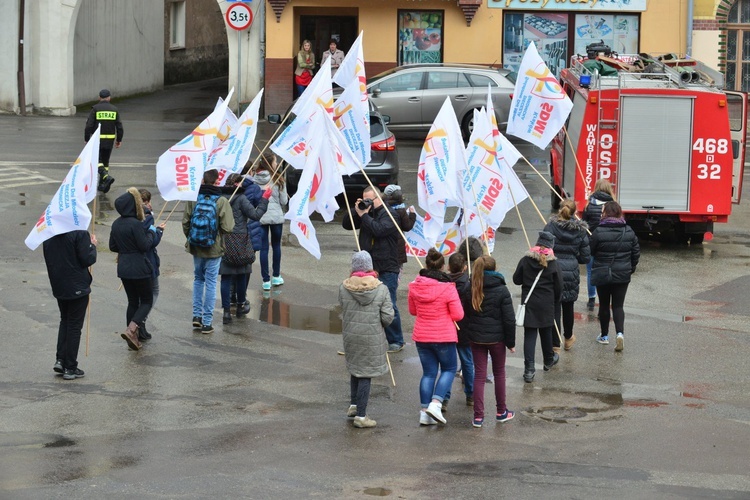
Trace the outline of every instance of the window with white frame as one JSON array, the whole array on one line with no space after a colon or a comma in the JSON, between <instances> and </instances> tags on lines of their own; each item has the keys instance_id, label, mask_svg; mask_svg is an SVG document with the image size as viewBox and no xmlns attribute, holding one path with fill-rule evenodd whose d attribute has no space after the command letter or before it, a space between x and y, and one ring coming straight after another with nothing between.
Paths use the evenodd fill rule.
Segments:
<instances>
[{"instance_id":1,"label":"window with white frame","mask_svg":"<svg viewBox=\"0 0 750 500\"><path fill-rule=\"evenodd\" d=\"M185 0L171 3L170 20L170 49L179 49L185 47Z\"/></svg>"}]
</instances>

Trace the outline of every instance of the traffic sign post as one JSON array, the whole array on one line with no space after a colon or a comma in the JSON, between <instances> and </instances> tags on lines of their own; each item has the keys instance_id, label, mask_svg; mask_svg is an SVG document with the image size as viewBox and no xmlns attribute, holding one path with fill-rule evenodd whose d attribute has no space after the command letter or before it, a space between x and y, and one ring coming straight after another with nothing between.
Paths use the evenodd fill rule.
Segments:
<instances>
[{"instance_id":1,"label":"traffic sign post","mask_svg":"<svg viewBox=\"0 0 750 500\"><path fill-rule=\"evenodd\" d=\"M237 31L237 42L238 62L237 69L238 81L237 85L238 115L240 110L242 93L241 86L241 32L250 28L253 21L253 14L249 6L244 3L235 2L230 4L225 14L226 21L229 27Z\"/></svg>"}]
</instances>

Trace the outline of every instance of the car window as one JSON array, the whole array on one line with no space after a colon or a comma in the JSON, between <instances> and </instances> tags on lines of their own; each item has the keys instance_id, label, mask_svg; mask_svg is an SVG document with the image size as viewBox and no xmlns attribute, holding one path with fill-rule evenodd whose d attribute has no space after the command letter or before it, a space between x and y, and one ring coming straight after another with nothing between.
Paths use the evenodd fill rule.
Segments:
<instances>
[{"instance_id":1,"label":"car window","mask_svg":"<svg viewBox=\"0 0 750 500\"><path fill-rule=\"evenodd\" d=\"M459 72L435 72L437 71L428 73L427 85L427 89L444 89L466 87L471 87L465 75Z\"/></svg>"},{"instance_id":2,"label":"car window","mask_svg":"<svg viewBox=\"0 0 750 500\"><path fill-rule=\"evenodd\" d=\"M380 119L377 115L371 114L370 117L370 134L371 138L378 136L384 133L384 126Z\"/></svg>"},{"instance_id":3,"label":"car window","mask_svg":"<svg viewBox=\"0 0 750 500\"><path fill-rule=\"evenodd\" d=\"M410 72L397 75L391 78L386 79L375 86L383 92L410 91L420 90L423 72Z\"/></svg>"},{"instance_id":4,"label":"car window","mask_svg":"<svg viewBox=\"0 0 750 500\"><path fill-rule=\"evenodd\" d=\"M498 86L496 82L490 78L484 75L480 75L468 73L466 75L474 87L481 87L485 88L489 85L493 87L497 87Z\"/></svg>"}]
</instances>

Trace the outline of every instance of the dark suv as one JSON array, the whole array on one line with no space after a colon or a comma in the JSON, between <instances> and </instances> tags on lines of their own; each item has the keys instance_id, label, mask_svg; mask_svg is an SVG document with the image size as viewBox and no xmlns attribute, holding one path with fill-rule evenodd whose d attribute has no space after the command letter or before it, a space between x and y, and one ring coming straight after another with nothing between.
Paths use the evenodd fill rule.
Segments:
<instances>
[{"instance_id":1,"label":"dark suv","mask_svg":"<svg viewBox=\"0 0 750 500\"><path fill-rule=\"evenodd\" d=\"M365 166L365 171L372 182L382 190L386 185L398 183L399 164L396 148L396 138L388 129L387 124L390 117L381 115L373 102L369 100L371 157L370 163ZM349 193L361 195L364 188L369 185L362 172L349 176L343 176L345 190ZM302 171L289 167L286 175L287 183L287 189L290 196L296 192L298 184ZM268 116L268 122L272 124L281 124L281 115L273 114ZM291 114L282 126L287 127L296 115Z\"/></svg>"}]
</instances>

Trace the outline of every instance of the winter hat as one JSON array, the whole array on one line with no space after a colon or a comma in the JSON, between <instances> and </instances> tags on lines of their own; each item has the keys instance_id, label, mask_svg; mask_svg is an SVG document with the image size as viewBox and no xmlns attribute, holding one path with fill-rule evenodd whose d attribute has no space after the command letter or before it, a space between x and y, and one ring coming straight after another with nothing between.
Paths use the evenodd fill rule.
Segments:
<instances>
[{"instance_id":1,"label":"winter hat","mask_svg":"<svg viewBox=\"0 0 750 500\"><path fill-rule=\"evenodd\" d=\"M395 191L399 191L401 190L400 186L393 184L391 184L385 187L383 192L385 196L389 196Z\"/></svg>"},{"instance_id":2,"label":"winter hat","mask_svg":"<svg viewBox=\"0 0 750 500\"><path fill-rule=\"evenodd\" d=\"M553 248L554 244L554 236L552 233L545 231L539 231L539 236L537 241L536 246L542 246L548 248Z\"/></svg>"},{"instance_id":3,"label":"winter hat","mask_svg":"<svg viewBox=\"0 0 750 500\"><path fill-rule=\"evenodd\" d=\"M351 268L352 272L365 272L373 270L373 266L372 261L370 254L366 251L360 251L353 254Z\"/></svg>"},{"instance_id":4,"label":"winter hat","mask_svg":"<svg viewBox=\"0 0 750 500\"><path fill-rule=\"evenodd\" d=\"M102 89L99 93L99 97L102 98L106 98L111 96L111 94L110 90L106 89Z\"/></svg>"}]
</instances>

